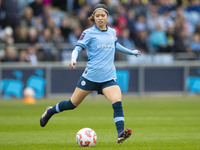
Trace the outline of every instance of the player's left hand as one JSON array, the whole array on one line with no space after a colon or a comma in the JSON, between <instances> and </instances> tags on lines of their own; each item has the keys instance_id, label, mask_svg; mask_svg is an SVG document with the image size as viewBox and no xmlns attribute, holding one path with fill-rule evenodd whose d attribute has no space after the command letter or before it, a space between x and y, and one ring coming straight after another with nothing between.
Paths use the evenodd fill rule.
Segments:
<instances>
[{"instance_id":1,"label":"player's left hand","mask_svg":"<svg viewBox=\"0 0 200 150\"><path fill-rule=\"evenodd\" d=\"M138 55L135 56L138 57L136 56L141 55L141 53L142 52L138 51Z\"/></svg>"},{"instance_id":2,"label":"player's left hand","mask_svg":"<svg viewBox=\"0 0 200 150\"><path fill-rule=\"evenodd\" d=\"M136 53L135 56L138 57L136 56L141 55L141 52L139 50L136 50L132 51Z\"/></svg>"}]
</instances>

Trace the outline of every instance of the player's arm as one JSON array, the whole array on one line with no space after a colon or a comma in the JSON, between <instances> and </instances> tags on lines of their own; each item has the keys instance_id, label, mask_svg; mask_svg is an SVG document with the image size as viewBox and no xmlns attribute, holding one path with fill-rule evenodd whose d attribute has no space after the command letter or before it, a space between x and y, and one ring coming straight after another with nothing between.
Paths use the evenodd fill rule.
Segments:
<instances>
[{"instance_id":1,"label":"player's arm","mask_svg":"<svg viewBox=\"0 0 200 150\"><path fill-rule=\"evenodd\" d=\"M126 54L133 55L138 56L136 55L141 55L141 52L138 50L131 50L126 48L117 42L116 43L116 50L122 52Z\"/></svg>"},{"instance_id":2,"label":"player's arm","mask_svg":"<svg viewBox=\"0 0 200 150\"><path fill-rule=\"evenodd\" d=\"M71 69L76 69L76 67L75 64L76 66L76 61L79 53L83 48L82 47L77 45L72 52L70 65L69 65Z\"/></svg>"}]
</instances>

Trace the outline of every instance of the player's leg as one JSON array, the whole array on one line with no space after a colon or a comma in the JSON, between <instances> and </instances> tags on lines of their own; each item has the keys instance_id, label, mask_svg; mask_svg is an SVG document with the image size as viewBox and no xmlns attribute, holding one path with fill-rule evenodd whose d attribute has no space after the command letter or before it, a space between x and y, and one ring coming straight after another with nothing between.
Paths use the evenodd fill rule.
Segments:
<instances>
[{"instance_id":1,"label":"player's leg","mask_svg":"<svg viewBox=\"0 0 200 150\"><path fill-rule=\"evenodd\" d=\"M131 129L128 129L124 130L124 117L122 105L121 98L122 96L121 91L118 85L112 85L114 86L110 86L103 89L102 92L104 95L110 102L111 103L114 110L114 120L117 130L118 134L117 143L121 143L129 137L130 137L131 133Z\"/></svg>"},{"instance_id":2,"label":"player's leg","mask_svg":"<svg viewBox=\"0 0 200 150\"><path fill-rule=\"evenodd\" d=\"M88 94L92 92L91 91L87 91L79 88L77 87L72 95L71 100L74 105L77 106L81 103Z\"/></svg>"},{"instance_id":3,"label":"player's leg","mask_svg":"<svg viewBox=\"0 0 200 150\"><path fill-rule=\"evenodd\" d=\"M65 100L58 103L51 109L47 112L51 115L53 115L53 114L61 112L65 110L70 110L76 108L83 100L91 91L87 91L79 88L77 86L70 100L66 101Z\"/></svg>"},{"instance_id":4,"label":"player's leg","mask_svg":"<svg viewBox=\"0 0 200 150\"><path fill-rule=\"evenodd\" d=\"M114 86L110 86L103 89L102 92L107 99L109 100L112 105L114 112L114 122L115 122L118 133L118 134L124 130L124 116L122 107L121 96L121 91L118 85L112 85Z\"/></svg>"},{"instance_id":5,"label":"player's leg","mask_svg":"<svg viewBox=\"0 0 200 150\"><path fill-rule=\"evenodd\" d=\"M65 110L71 110L77 107L83 100L91 91L87 91L76 87L76 88L70 100L66 101L62 101L58 103L53 107L48 107L46 111L44 113L40 119L40 125L43 127L47 124L48 120L55 114L61 112Z\"/></svg>"}]
</instances>

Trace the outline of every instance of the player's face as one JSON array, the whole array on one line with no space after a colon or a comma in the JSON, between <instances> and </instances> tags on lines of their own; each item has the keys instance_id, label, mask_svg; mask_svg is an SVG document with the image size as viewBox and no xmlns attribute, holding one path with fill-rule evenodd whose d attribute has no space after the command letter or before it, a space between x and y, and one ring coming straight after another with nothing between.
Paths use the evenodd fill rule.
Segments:
<instances>
[{"instance_id":1,"label":"player's face","mask_svg":"<svg viewBox=\"0 0 200 150\"><path fill-rule=\"evenodd\" d=\"M94 15L94 19L97 26L100 28L106 27L107 19L108 19L108 15L105 11L100 9L101 10L97 10Z\"/></svg>"}]
</instances>

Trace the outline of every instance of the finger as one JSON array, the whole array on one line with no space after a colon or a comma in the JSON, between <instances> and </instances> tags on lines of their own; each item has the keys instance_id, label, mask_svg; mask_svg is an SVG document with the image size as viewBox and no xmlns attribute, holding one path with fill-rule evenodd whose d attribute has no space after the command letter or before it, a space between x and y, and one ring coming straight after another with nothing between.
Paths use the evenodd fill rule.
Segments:
<instances>
[{"instance_id":1,"label":"finger","mask_svg":"<svg viewBox=\"0 0 200 150\"><path fill-rule=\"evenodd\" d=\"M74 69L74 67L73 63L70 63L69 67L72 69Z\"/></svg>"},{"instance_id":2,"label":"finger","mask_svg":"<svg viewBox=\"0 0 200 150\"><path fill-rule=\"evenodd\" d=\"M70 64L69 65L71 69L75 69L76 67L75 68L76 62L70 62Z\"/></svg>"},{"instance_id":3,"label":"finger","mask_svg":"<svg viewBox=\"0 0 200 150\"><path fill-rule=\"evenodd\" d=\"M74 65L72 65L72 69L75 69L77 67Z\"/></svg>"},{"instance_id":4,"label":"finger","mask_svg":"<svg viewBox=\"0 0 200 150\"><path fill-rule=\"evenodd\" d=\"M71 69L75 69L77 67L73 66L70 66Z\"/></svg>"}]
</instances>

